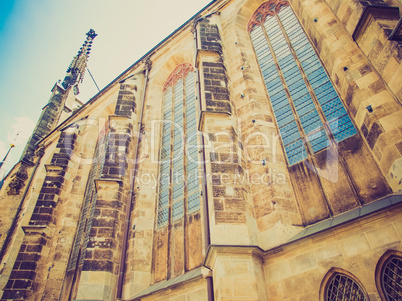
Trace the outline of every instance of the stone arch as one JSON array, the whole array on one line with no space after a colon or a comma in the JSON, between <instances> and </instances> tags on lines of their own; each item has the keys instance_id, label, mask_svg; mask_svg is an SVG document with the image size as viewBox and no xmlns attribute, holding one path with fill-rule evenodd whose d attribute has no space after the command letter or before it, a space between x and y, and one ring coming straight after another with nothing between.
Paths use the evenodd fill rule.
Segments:
<instances>
[{"instance_id":1,"label":"stone arch","mask_svg":"<svg viewBox=\"0 0 402 301\"><path fill-rule=\"evenodd\" d=\"M169 76L164 85L164 89L165 91L168 86L174 86L177 81L186 77L190 72L194 71L194 70L193 66L189 63L184 63L179 65L172 71L172 72Z\"/></svg>"},{"instance_id":2,"label":"stone arch","mask_svg":"<svg viewBox=\"0 0 402 301\"><path fill-rule=\"evenodd\" d=\"M397 260L399 264L400 263L402 262L402 252L394 250L388 250L381 256L377 263L375 271L375 281L377 290L382 300L392 300L384 290L384 278L383 280L385 270L388 268L388 264L393 260ZM398 274L395 274L395 277L399 277L400 280L401 276L398 272ZM399 267L399 272L401 271L400 266ZM397 279L392 279L395 280Z\"/></svg>"},{"instance_id":3,"label":"stone arch","mask_svg":"<svg viewBox=\"0 0 402 301\"><path fill-rule=\"evenodd\" d=\"M157 88L152 89L152 92L157 91L160 86L160 92L162 93L165 82L167 81L172 72L176 69L178 65L185 64L189 64L193 65L192 62L194 62L194 52L193 45L192 42L190 46L182 51L176 53L168 58L160 64L156 61L153 66L153 68L151 71L151 79L150 85ZM152 76L153 73L155 73L155 76Z\"/></svg>"},{"instance_id":4,"label":"stone arch","mask_svg":"<svg viewBox=\"0 0 402 301\"><path fill-rule=\"evenodd\" d=\"M320 295L319 300L322 301L327 301L327 293L328 289L335 277L340 276L346 278L351 281L358 286L361 292L365 299L362 300L366 301L370 300L368 296L367 292L364 287L360 280L354 275L351 273L343 269L335 267L332 267L326 274L323 279L320 286L319 297Z\"/></svg>"},{"instance_id":5,"label":"stone arch","mask_svg":"<svg viewBox=\"0 0 402 301\"><path fill-rule=\"evenodd\" d=\"M194 62L194 52L192 40L184 50L176 52L174 55L166 56L166 59L160 58L153 60L153 66L150 72L150 77L146 94L145 105L145 111L149 110L153 111L148 114L144 114L145 118L150 115L154 119L160 119L162 116L163 89L166 82L172 73L179 65ZM160 140L155 140L155 147L152 154L153 158L157 158L160 145ZM147 127L151 122L144 120L144 123Z\"/></svg>"}]
</instances>

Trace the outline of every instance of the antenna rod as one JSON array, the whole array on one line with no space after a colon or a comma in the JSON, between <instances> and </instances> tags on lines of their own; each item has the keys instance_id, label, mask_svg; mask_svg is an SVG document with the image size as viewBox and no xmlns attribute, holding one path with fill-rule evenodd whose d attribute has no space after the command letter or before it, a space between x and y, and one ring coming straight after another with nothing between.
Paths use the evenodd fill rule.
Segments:
<instances>
[{"instance_id":1,"label":"antenna rod","mask_svg":"<svg viewBox=\"0 0 402 301\"><path fill-rule=\"evenodd\" d=\"M10 144L10 147L3 160L1 161L0 162L0 170L1 168L2 167L4 163L12 148L16 146L14 144Z\"/></svg>"},{"instance_id":2,"label":"antenna rod","mask_svg":"<svg viewBox=\"0 0 402 301\"><path fill-rule=\"evenodd\" d=\"M92 79L98 90L99 93L100 91L100 90L96 82L89 69L87 68L86 68L89 74Z\"/></svg>"}]
</instances>

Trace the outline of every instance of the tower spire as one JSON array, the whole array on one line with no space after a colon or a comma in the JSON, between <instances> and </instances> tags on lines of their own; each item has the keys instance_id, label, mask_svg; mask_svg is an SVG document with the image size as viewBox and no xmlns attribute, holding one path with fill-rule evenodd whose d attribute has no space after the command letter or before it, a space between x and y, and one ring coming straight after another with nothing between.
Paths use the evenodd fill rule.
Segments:
<instances>
[{"instance_id":1,"label":"tower spire","mask_svg":"<svg viewBox=\"0 0 402 301\"><path fill-rule=\"evenodd\" d=\"M63 81L62 86L66 89L73 87L75 95L79 94L78 84L82 82L85 72L87 65L87 60L88 60L93 40L97 35L93 29L89 29L91 30L86 34L87 37L82 46L78 52L78 54L74 57L67 70L67 73Z\"/></svg>"}]
</instances>

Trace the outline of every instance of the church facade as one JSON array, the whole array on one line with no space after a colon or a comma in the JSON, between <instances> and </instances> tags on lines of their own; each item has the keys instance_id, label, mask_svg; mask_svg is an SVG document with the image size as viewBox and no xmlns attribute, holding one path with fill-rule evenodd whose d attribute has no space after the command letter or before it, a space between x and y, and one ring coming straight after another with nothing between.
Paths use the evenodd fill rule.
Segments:
<instances>
[{"instance_id":1,"label":"church facade","mask_svg":"<svg viewBox=\"0 0 402 301\"><path fill-rule=\"evenodd\" d=\"M96 43L96 32L90 29L81 49L70 64L65 79L57 82L19 162L8 175L0 192L0 245L0 300L195 300L221 301L250 300L402 300L402 25L400 0L214 0L123 72L84 105L77 97L92 43Z\"/></svg>"}]
</instances>

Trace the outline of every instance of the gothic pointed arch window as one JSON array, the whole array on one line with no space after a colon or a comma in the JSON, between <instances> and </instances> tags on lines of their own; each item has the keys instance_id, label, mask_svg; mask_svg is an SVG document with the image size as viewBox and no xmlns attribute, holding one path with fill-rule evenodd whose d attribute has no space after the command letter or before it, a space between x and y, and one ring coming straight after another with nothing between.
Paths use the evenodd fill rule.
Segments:
<instances>
[{"instance_id":1,"label":"gothic pointed arch window","mask_svg":"<svg viewBox=\"0 0 402 301\"><path fill-rule=\"evenodd\" d=\"M282 141L288 164L293 165L306 159L308 155L316 153L330 146L331 141L340 142L356 134L357 132L314 49L288 2L289 1L271 0L262 4L253 15L248 24L248 29L270 100Z\"/></svg>"},{"instance_id":2,"label":"gothic pointed arch window","mask_svg":"<svg viewBox=\"0 0 402 301\"><path fill-rule=\"evenodd\" d=\"M368 301L369 299L366 292L363 287L355 276L348 272L344 270L336 268L331 268L328 272L324 278L321 285L320 294L320 300L329 301L343 301L347 300L360 301Z\"/></svg>"},{"instance_id":3,"label":"gothic pointed arch window","mask_svg":"<svg viewBox=\"0 0 402 301\"><path fill-rule=\"evenodd\" d=\"M181 219L186 215L200 210L200 186L198 172L198 155L196 113L195 76L191 64L185 63L176 67L167 80L164 85L163 92L163 110L161 150L160 151L160 172L158 196L157 225L159 227L172 223Z\"/></svg>"},{"instance_id":4,"label":"gothic pointed arch window","mask_svg":"<svg viewBox=\"0 0 402 301\"><path fill-rule=\"evenodd\" d=\"M376 285L379 292L382 298L382 300L393 301L395 300L400 301L402 300L402 253L397 251L389 250L381 257L377 265L376 272Z\"/></svg>"}]
</instances>

